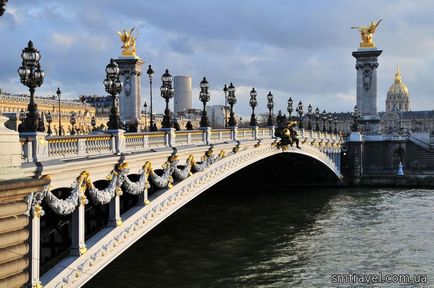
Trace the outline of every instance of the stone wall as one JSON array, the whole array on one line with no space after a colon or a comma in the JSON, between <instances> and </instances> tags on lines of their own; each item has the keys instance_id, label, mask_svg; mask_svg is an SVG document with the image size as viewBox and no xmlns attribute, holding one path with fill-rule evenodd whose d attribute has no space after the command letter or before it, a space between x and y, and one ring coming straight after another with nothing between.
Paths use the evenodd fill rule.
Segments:
<instances>
[{"instance_id":1,"label":"stone wall","mask_svg":"<svg viewBox=\"0 0 434 288\"><path fill-rule=\"evenodd\" d=\"M23 287L29 280L29 274L28 269L30 261L28 256L29 252L29 217L25 214L28 208L27 204L23 199L32 192L41 191L44 185L46 185L51 181L48 179L19 179L21 180L0 181L0 287Z\"/></svg>"}]
</instances>

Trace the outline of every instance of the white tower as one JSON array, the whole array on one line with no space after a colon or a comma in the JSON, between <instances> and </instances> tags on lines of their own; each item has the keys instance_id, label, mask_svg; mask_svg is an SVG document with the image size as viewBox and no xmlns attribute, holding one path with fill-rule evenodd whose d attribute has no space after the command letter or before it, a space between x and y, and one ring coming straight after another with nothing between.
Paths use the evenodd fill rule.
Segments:
<instances>
[{"instance_id":1,"label":"white tower","mask_svg":"<svg viewBox=\"0 0 434 288\"><path fill-rule=\"evenodd\" d=\"M187 109L191 109L192 107L192 80L191 76L175 76L174 79L174 112L176 113L181 112Z\"/></svg>"}]
</instances>

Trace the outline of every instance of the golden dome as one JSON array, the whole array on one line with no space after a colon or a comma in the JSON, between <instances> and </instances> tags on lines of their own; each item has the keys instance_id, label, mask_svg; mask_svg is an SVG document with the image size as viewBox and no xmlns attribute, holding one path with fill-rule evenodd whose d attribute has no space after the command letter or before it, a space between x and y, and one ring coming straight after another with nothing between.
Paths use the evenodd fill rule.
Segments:
<instances>
[{"instance_id":1,"label":"golden dome","mask_svg":"<svg viewBox=\"0 0 434 288\"><path fill-rule=\"evenodd\" d=\"M402 81L401 75L398 66L395 76L395 81L391 86L388 91L387 96L389 98L401 98L408 97L408 89L407 87Z\"/></svg>"}]
</instances>

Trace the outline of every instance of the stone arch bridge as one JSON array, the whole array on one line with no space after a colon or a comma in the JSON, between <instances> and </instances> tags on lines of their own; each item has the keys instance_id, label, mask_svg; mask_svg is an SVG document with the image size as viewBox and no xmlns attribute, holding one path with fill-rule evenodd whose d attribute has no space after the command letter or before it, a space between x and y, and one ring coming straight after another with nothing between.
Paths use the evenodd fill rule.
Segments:
<instances>
[{"instance_id":1,"label":"stone arch bridge","mask_svg":"<svg viewBox=\"0 0 434 288\"><path fill-rule=\"evenodd\" d=\"M213 185L245 167L261 160L282 153L294 153L313 159L336 177L336 181L343 180L340 172L342 139L338 135L312 131L299 130L300 148L279 145L279 139L274 139L274 128L255 128L242 129L200 130L175 132L171 130L165 132L100 134L81 136L63 136L22 138L23 156L23 170L27 176L50 178L52 183L46 186L43 192L33 193L28 199L31 222L31 281L33 287L80 287L136 241L177 210Z\"/></svg>"}]
</instances>

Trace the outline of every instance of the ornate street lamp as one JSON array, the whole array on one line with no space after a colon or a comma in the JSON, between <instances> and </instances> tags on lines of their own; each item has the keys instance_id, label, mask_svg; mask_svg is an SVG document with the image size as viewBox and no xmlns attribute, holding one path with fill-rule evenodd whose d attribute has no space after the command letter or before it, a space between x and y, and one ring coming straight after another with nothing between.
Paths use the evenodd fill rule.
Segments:
<instances>
[{"instance_id":1,"label":"ornate street lamp","mask_svg":"<svg viewBox=\"0 0 434 288\"><path fill-rule=\"evenodd\" d=\"M109 118L108 126L109 130L118 130L121 128L121 124L119 112L119 100L117 96L122 90L122 84L119 78L119 68L117 63L112 59L111 59L109 64L107 65L105 70L106 72L106 78L103 82L105 87L105 91L112 96L112 105L111 112Z\"/></svg>"},{"instance_id":2,"label":"ornate street lamp","mask_svg":"<svg viewBox=\"0 0 434 288\"><path fill-rule=\"evenodd\" d=\"M287 110L289 114L289 118L288 116L289 121L293 120L290 118L292 117L291 115L293 111L293 101L291 97L288 100L288 105Z\"/></svg>"},{"instance_id":3,"label":"ornate street lamp","mask_svg":"<svg viewBox=\"0 0 434 288\"><path fill-rule=\"evenodd\" d=\"M308 106L308 110L307 114L308 118L308 125L307 129L310 130L312 130L311 120L312 114L312 107L310 103Z\"/></svg>"},{"instance_id":4,"label":"ornate street lamp","mask_svg":"<svg viewBox=\"0 0 434 288\"><path fill-rule=\"evenodd\" d=\"M209 87L209 83L206 79L206 77L203 77L203 79L200 83L200 87L201 89L199 97L200 100L203 104L203 109L200 122L200 127L208 127L210 126L207 115L206 108L206 104L210 99L210 94L208 91Z\"/></svg>"},{"instance_id":5,"label":"ornate street lamp","mask_svg":"<svg viewBox=\"0 0 434 288\"><path fill-rule=\"evenodd\" d=\"M249 104L252 108L252 112L250 122L250 126L257 126L257 123L255 115L255 107L257 106L257 102L256 97L257 97L257 93L253 87L250 93L250 99Z\"/></svg>"},{"instance_id":6,"label":"ornate street lamp","mask_svg":"<svg viewBox=\"0 0 434 288\"><path fill-rule=\"evenodd\" d=\"M225 114L224 124L226 129L227 127L227 112L228 98L227 100L228 93L228 89L226 84L225 84L223 89L225 100L225 108L224 106L225 112L224 112Z\"/></svg>"},{"instance_id":7,"label":"ornate street lamp","mask_svg":"<svg viewBox=\"0 0 434 288\"><path fill-rule=\"evenodd\" d=\"M7 2L9 1L7 0L0 0L0 16L2 16L6 10L5 10L4 6L5 7Z\"/></svg>"},{"instance_id":8,"label":"ornate street lamp","mask_svg":"<svg viewBox=\"0 0 434 288\"><path fill-rule=\"evenodd\" d=\"M322 115L323 124L323 128L322 132L326 133L327 131L326 126L327 114L325 110L323 110Z\"/></svg>"},{"instance_id":9,"label":"ornate street lamp","mask_svg":"<svg viewBox=\"0 0 434 288\"><path fill-rule=\"evenodd\" d=\"M146 72L148 75L150 83L150 127L149 131L153 131L154 122L153 117L153 109L152 92L152 80L154 72L151 66L149 64L147 72Z\"/></svg>"},{"instance_id":10,"label":"ornate street lamp","mask_svg":"<svg viewBox=\"0 0 434 288\"><path fill-rule=\"evenodd\" d=\"M73 112L70 117L70 122L72 126L72 129L70 134L73 135L77 134L76 133L75 128L76 121L76 117L75 112Z\"/></svg>"},{"instance_id":11,"label":"ornate street lamp","mask_svg":"<svg viewBox=\"0 0 434 288\"><path fill-rule=\"evenodd\" d=\"M328 133L332 133L332 127L333 117L330 111L328 114L328 118L329 126Z\"/></svg>"},{"instance_id":12,"label":"ornate street lamp","mask_svg":"<svg viewBox=\"0 0 434 288\"><path fill-rule=\"evenodd\" d=\"M296 109L296 111L299 115L299 126L298 124L299 129L303 129L302 117L303 113L303 105L301 101L300 100Z\"/></svg>"},{"instance_id":13,"label":"ornate street lamp","mask_svg":"<svg viewBox=\"0 0 434 288\"><path fill-rule=\"evenodd\" d=\"M267 122L267 126L273 126L272 115L272 111L274 107L273 96L271 93L271 91L270 90L267 96L268 104L267 102L267 107L269 111L269 114Z\"/></svg>"},{"instance_id":14,"label":"ornate street lamp","mask_svg":"<svg viewBox=\"0 0 434 288\"><path fill-rule=\"evenodd\" d=\"M58 116L59 126L58 133L60 137L62 132L61 129L61 106L60 108L61 104L61 92L59 87L56 92L56 93L58 100Z\"/></svg>"},{"instance_id":15,"label":"ornate street lamp","mask_svg":"<svg viewBox=\"0 0 434 288\"><path fill-rule=\"evenodd\" d=\"M359 119L361 114L360 113L359 108L358 110L357 104L354 108L354 112L352 112L353 119L353 123L351 127L351 129L353 132L357 132L359 131L359 127L358 120Z\"/></svg>"},{"instance_id":16,"label":"ornate street lamp","mask_svg":"<svg viewBox=\"0 0 434 288\"><path fill-rule=\"evenodd\" d=\"M91 120L91 124L93 128L92 130L93 132L97 131L96 128L96 121L95 116L92 116Z\"/></svg>"},{"instance_id":17,"label":"ornate street lamp","mask_svg":"<svg viewBox=\"0 0 434 288\"><path fill-rule=\"evenodd\" d=\"M315 131L320 131L319 125L320 117L320 111L318 107L315 110L315 116L316 124Z\"/></svg>"},{"instance_id":18,"label":"ornate street lamp","mask_svg":"<svg viewBox=\"0 0 434 288\"><path fill-rule=\"evenodd\" d=\"M172 87L172 76L169 72L167 68L161 78L162 82L162 85L160 89L161 93L161 97L165 98L166 103L166 107L164 111L164 114L162 124L162 128L171 128L170 110L168 104L169 106L169 101L173 96L174 90Z\"/></svg>"},{"instance_id":19,"label":"ornate street lamp","mask_svg":"<svg viewBox=\"0 0 434 288\"><path fill-rule=\"evenodd\" d=\"M49 111L46 116L46 118L48 125L48 129L47 133L49 137L52 133L51 127L52 119L51 111Z\"/></svg>"},{"instance_id":20,"label":"ornate street lamp","mask_svg":"<svg viewBox=\"0 0 434 288\"><path fill-rule=\"evenodd\" d=\"M233 105L237 103L237 100L235 94L236 89L235 88L231 82L228 88L227 86L228 93L227 100L230 106L230 115L228 123L228 127L235 127L236 125L236 121L234 115L233 109Z\"/></svg>"},{"instance_id":21,"label":"ornate street lamp","mask_svg":"<svg viewBox=\"0 0 434 288\"><path fill-rule=\"evenodd\" d=\"M143 106L144 106L145 121L145 133L147 130L147 110L148 104L147 106L146 100Z\"/></svg>"},{"instance_id":22,"label":"ornate street lamp","mask_svg":"<svg viewBox=\"0 0 434 288\"><path fill-rule=\"evenodd\" d=\"M45 128L40 124L41 120L37 109L37 105L34 100L34 96L35 88L41 86L43 82L44 78L44 72L41 70L39 61L41 58L39 51L33 47L32 41L29 41L27 47L22 50L21 59L22 57L22 66L18 69L18 73L20 77L21 83L28 87L30 92L30 101L28 105L28 112L24 122L22 132L35 132L37 131L44 132Z\"/></svg>"},{"instance_id":23,"label":"ornate street lamp","mask_svg":"<svg viewBox=\"0 0 434 288\"><path fill-rule=\"evenodd\" d=\"M334 119L334 134L338 134L337 128L338 120L337 116L335 116Z\"/></svg>"}]
</instances>

